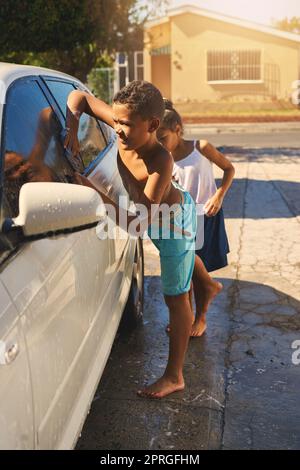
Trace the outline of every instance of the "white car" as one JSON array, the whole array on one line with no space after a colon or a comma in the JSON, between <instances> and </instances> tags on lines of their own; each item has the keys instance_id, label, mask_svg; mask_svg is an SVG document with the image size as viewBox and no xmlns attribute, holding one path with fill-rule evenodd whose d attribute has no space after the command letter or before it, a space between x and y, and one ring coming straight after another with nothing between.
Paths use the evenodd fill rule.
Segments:
<instances>
[{"instance_id":1,"label":"white car","mask_svg":"<svg viewBox=\"0 0 300 470\"><path fill-rule=\"evenodd\" d=\"M103 200L95 190L74 184L74 169L86 175L96 184L106 185L109 194L116 199L121 195L128 205L129 200L118 172L116 136L112 128L84 114L80 121L79 138L81 146L81 160L73 160L63 148L66 102L68 94L76 88L88 91L82 83L72 76L42 68L4 63L0 63L1 218L0 233L0 449L71 449L75 446L112 346L124 308L136 319L141 317L143 305L143 257L142 242L117 228L114 240L105 236L105 223L99 224L105 215Z\"/></svg>"}]
</instances>

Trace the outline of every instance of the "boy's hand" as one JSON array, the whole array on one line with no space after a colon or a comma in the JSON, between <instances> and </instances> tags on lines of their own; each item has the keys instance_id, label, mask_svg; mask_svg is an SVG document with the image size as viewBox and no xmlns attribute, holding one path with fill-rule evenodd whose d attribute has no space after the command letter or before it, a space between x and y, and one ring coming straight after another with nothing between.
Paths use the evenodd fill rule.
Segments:
<instances>
[{"instance_id":1,"label":"boy's hand","mask_svg":"<svg viewBox=\"0 0 300 470\"><path fill-rule=\"evenodd\" d=\"M222 206L223 200L223 198L217 193L209 199L204 206L204 211L207 217L212 217L216 215L220 210Z\"/></svg>"}]
</instances>

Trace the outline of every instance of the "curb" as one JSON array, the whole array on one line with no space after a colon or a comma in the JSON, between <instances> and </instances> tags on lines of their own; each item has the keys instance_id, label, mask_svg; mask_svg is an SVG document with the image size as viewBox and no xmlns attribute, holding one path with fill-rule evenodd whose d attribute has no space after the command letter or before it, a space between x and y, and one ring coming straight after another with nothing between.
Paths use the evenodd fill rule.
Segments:
<instances>
[{"instance_id":1,"label":"curb","mask_svg":"<svg viewBox=\"0 0 300 470\"><path fill-rule=\"evenodd\" d=\"M286 122L260 123L256 124L248 122L250 123L206 123L184 124L184 129L186 134L189 135L196 133L205 129L205 133L211 133L215 134L224 133L257 133L296 132L300 133L300 122ZM300 137L299 140L300 143Z\"/></svg>"}]
</instances>

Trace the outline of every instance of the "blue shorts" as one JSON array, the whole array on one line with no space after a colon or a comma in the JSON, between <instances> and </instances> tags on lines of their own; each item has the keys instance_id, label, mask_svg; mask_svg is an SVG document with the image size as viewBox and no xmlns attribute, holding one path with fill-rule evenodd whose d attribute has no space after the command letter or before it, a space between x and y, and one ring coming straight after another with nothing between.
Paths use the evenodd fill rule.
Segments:
<instances>
[{"instance_id":1,"label":"blue shorts","mask_svg":"<svg viewBox=\"0 0 300 470\"><path fill-rule=\"evenodd\" d=\"M182 192L182 199L181 203L177 205L172 217L170 226L170 217L166 217L165 224L163 218L159 224L156 220L148 227L148 234L152 241L159 251L160 255L162 288L164 295L174 296L182 294L189 291L193 274L195 258L195 241L197 221L195 204L189 193L176 183L172 181L173 185Z\"/></svg>"}]
</instances>

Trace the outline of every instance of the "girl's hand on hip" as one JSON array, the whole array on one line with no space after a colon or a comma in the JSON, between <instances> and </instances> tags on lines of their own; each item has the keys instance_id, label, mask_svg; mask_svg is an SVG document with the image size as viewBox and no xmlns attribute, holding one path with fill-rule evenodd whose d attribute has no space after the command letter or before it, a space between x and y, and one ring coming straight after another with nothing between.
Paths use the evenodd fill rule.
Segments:
<instances>
[{"instance_id":1,"label":"girl's hand on hip","mask_svg":"<svg viewBox=\"0 0 300 470\"><path fill-rule=\"evenodd\" d=\"M218 194L216 194L210 198L206 203L204 206L204 211L207 217L212 217L216 215L220 210L222 206L223 200Z\"/></svg>"}]
</instances>

